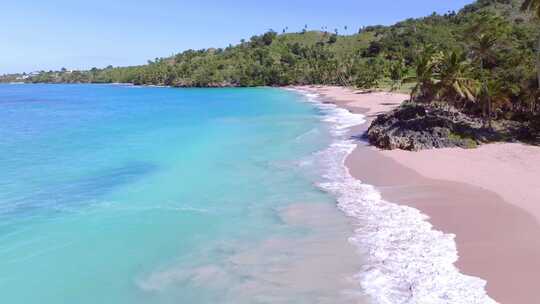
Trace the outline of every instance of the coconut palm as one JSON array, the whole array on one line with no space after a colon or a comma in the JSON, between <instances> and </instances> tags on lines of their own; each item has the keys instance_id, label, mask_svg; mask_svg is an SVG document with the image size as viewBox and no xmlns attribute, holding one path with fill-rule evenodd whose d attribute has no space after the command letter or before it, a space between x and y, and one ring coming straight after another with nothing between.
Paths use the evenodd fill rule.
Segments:
<instances>
[{"instance_id":1,"label":"coconut palm","mask_svg":"<svg viewBox=\"0 0 540 304\"><path fill-rule=\"evenodd\" d=\"M533 114L537 113L537 108L540 104L538 101L540 97L540 92L536 88L537 83L531 79L522 83L518 86L516 84L517 89L516 90L519 95L520 99L524 101L524 105L529 112Z\"/></svg>"},{"instance_id":2,"label":"coconut palm","mask_svg":"<svg viewBox=\"0 0 540 304\"><path fill-rule=\"evenodd\" d=\"M399 58L391 63L389 67L389 74L390 78L392 81L391 90L393 91L400 88L402 84L405 73L406 74L407 70L404 59L400 56Z\"/></svg>"},{"instance_id":3,"label":"coconut palm","mask_svg":"<svg viewBox=\"0 0 540 304\"><path fill-rule=\"evenodd\" d=\"M497 80L488 80L480 92L481 96L486 102L488 106L488 124L491 129L492 125L492 120L493 116L494 108L500 108L504 106L511 106L511 101L507 89L504 84Z\"/></svg>"},{"instance_id":4,"label":"coconut palm","mask_svg":"<svg viewBox=\"0 0 540 304\"><path fill-rule=\"evenodd\" d=\"M460 99L464 99L468 101L475 102L479 86L477 81L470 77L472 69L472 67L468 61L465 53L453 51L445 53L439 64L439 71L438 76L440 80L437 84L438 89L437 94L440 99L451 101L456 101Z\"/></svg>"},{"instance_id":5,"label":"coconut palm","mask_svg":"<svg viewBox=\"0 0 540 304\"><path fill-rule=\"evenodd\" d=\"M410 101L414 101L420 97L430 100L435 94L435 84L437 81L437 73L436 68L440 60L440 56L435 52L434 47L428 46L417 56L415 66L415 75L403 79L403 83L415 83L410 95Z\"/></svg>"},{"instance_id":6,"label":"coconut palm","mask_svg":"<svg viewBox=\"0 0 540 304\"><path fill-rule=\"evenodd\" d=\"M474 36L474 42L472 46L473 57L479 62L480 70L480 76L482 84L482 98L484 102L483 105L483 110L484 116L488 116L491 124L491 111L492 107L491 102L491 98L486 98L489 94L484 93L487 89L487 78L486 74L484 70L486 62L492 61L494 55L492 50L497 40L497 38L489 34L479 34Z\"/></svg>"},{"instance_id":7,"label":"coconut palm","mask_svg":"<svg viewBox=\"0 0 540 304\"><path fill-rule=\"evenodd\" d=\"M480 67L480 71L483 77L485 65L488 61L494 60L493 46L494 47L498 39L497 37L491 34L482 33L474 35L473 45L472 43L471 48L474 58L479 61Z\"/></svg>"},{"instance_id":8,"label":"coconut palm","mask_svg":"<svg viewBox=\"0 0 540 304\"><path fill-rule=\"evenodd\" d=\"M536 18L540 18L540 0L525 0L522 5L521 9L524 11L529 11L533 13ZM540 89L540 37L538 38L537 53L536 63L537 67L537 76L538 86Z\"/></svg>"},{"instance_id":9,"label":"coconut palm","mask_svg":"<svg viewBox=\"0 0 540 304\"><path fill-rule=\"evenodd\" d=\"M522 5L522 10L532 11L536 16L540 18L540 1L538 0L525 0L523 4Z\"/></svg>"},{"instance_id":10,"label":"coconut palm","mask_svg":"<svg viewBox=\"0 0 540 304\"><path fill-rule=\"evenodd\" d=\"M495 61L496 59L494 48L504 36L507 29L500 17L487 14L488 15L482 15L474 21L473 25L468 31L472 40L471 46L472 56L479 65L479 71L481 83L481 95L483 116L488 118L489 123L491 126L492 108L493 108L492 101L493 100L488 93L488 91L494 91L486 86L488 86L489 78L485 70L487 64Z\"/></svg>"}]
</instances>

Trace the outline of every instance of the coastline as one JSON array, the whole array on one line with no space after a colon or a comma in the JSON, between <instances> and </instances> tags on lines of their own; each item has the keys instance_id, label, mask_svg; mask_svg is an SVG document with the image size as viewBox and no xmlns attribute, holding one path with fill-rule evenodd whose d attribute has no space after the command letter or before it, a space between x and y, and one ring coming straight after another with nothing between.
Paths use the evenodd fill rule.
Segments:
<instances>
[{"instance_id":1,"label":"coastline","mask_svg":"<svg viewBox=\"0 0 540 304\"><path fill-rule=\"evenodd\" d=\"M345 164L353 177L376 187L383 199L413 207L428 216L435 229L456 235L457 251L459 258L456 265L461 272L487 281L486 292L495 300L501 303L537 303L540 299L535 290L535 279L540 270L540 242L534 238L540 234L540 207L535 205L540 199L540 181L533 178L540 176L540 148L514 144L499 144L483 146L476 150L447 149L416 152L396 151L381 151L370 146L361 140L357 140L358 145L347 157ZM367 128L371 120L379 114L392 109L408 97L407 95L381 92L367 93L339 87L308 86L297 88L320 96L326 101L353 112L367 115L368 122L353 128L353 136L360 136Z\"/></svg>"}]
</instances>

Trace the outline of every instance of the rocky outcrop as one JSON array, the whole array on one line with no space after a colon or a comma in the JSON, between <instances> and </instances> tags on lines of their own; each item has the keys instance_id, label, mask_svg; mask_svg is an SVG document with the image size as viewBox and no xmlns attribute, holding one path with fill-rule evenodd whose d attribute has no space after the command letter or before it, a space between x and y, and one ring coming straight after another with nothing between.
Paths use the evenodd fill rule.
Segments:
<instances>
[{"instance_id":1,"label":"rocky outcrop","mask_svg":"<svg viewBox=\"0 0 540 304\"><path fill-rule=\"evenodd\" d=\"M411 103L405 103L398 108L390 112L378 116L372 123L367 132L367 136L371 144L383 149L401 149L414 151L424 149L452 147L472 148L483 142L503 140L505 135L484 126L484 122L478 118L473 118L447 106L442 106Z\"/></svg>"}]
</instances>

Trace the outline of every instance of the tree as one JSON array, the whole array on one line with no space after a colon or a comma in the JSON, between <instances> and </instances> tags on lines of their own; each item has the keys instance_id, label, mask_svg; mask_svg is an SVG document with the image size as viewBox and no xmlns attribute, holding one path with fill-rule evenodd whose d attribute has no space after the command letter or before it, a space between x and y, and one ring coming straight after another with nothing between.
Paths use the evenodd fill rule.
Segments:
<instances>
[{"instance_id":1,"label":"tree","mask_svg":"<svg viewBox=\"0 0 540 304\"><path fill-rule=\"evenodd\" d=\"M336 43L337 41L337 37L339 37L335 34L332 34L329 38L328 43L331 44Z\"/></svg>"},{"instance_id":2,"label":"tree","mask_svg":"<svg viewBox=\"0 0 540 304\"><path fill-rule=\"evenodd\" d=\"M436 69L440 60L440 57L432 46L426 46L417 57L415 65L415 75L408 77L403 80L404 83L415 83L415 85L411 91L410 101L414 101L420 98L431 101L436 94L436 89L435 85L436 81Z\"/></svg>"},{"instance_id":3,"label":"tree","mask_svg":"<svg viewBox=\"0 0 540 304\"><path fill-rule=\"evenodd\" d=\"M264 34L263 33L262 39L262 43L263 41L264 45L268 45L272 44L273 40L277 37L277 33L271 29L269 31Z\"/></svg>"},{"instance_id":4,"label":"tree","mask_svg":"<svg viewBox=\"0 0 540 304\"><path fill-rule=\"evenodd\" d=\"M481 69L485 68L485 64L495 60L495 54L493 49L500 41L504 40L510 31L508 22L501 17L490 13L481 13L470 20L470 24L464 30L465 40L471 41L471 48L473 55L482 64Z\"/></svg>"},{"instance_id":5,"label":"tree","mask_svg":"<svg viewBox=\"0 0 540 304\"><path fill-rule=\"evenodd\" d=\"M374 57L378 56L381 52L383 47L380 41L375 40L371 42L370 43L368 47L368 48L363 51L363 56L366 57Z\"/></svg>"},{"instance_id":6,"label":"tree","mask_svg":"<svg viewBox=\"0 0 540 304\"><path fill-rule=\"evenodd\" d=\"M540 93L536 88L536 81L528 81L522 84L522 85L520 98L525 101L525 104L528 109L529 113L536 114L537 110L538 109L536 108L540 106L539 97L540 99Z\"/></svg>"},{"instance_id":7,"label":"tree","mask_svg":"<svg viewBox=\"0 0 540 304\"><path fill-rule=\"evenodd\" d=\"M487 63L491 63L497 60L494 50L494 48L501 39L505 36L507 29L505 22L500 17L489 14L483 14L472 20L472 25L465 31L472 40L471 50L473 57L479 64L479 72L482 85L481 86L481 93L480 95L482 99L484 117L487 117L490 126L491 128L491 122L493 109L492 100L493 100L492 95L489 91L494 91L488 88L489 76L485 69Z\"/></svg>"},{"instance_id":8,"label":"tree","mask_svg":"<svg viewBox=\"0 0 540 304\"><path fill-rule=\"evenodd\" d=\"M405 61L401 57L394 61L390 64L389 73L390 78L392 81L392 85L391 90L395 90L401 87L403 79L407 71L406 64L405 66Z\"/></svg>"},{"instance_id":9,"label":"tree","mask_svg":"<svg viewBox=\"0 0 540 304\"><path fill-rule=\"evenodd\" d=\"M370 89L374 88L378 86L380 80L382 80L385 75L384 71L385 71L384 61L379 58L370 58L360 62L356 69L358 73L356 81L356 86L362 89Z\"/></svg>"},{"instance_id":10,"label":"tree","mask_svg":"<svg viewBox=\"0 0 540 304\"><path fill-rule=\"evenodd\" d=\"M471 77L471 73L472 67L468 61L465 53L463 52L451 51L453 52L446 52L439 63L439 71L438 75L439 80L438 85L437 94L439 98L453 103L459 99L465 99L466 101L475 102L478 91L478 82Z\"/></svg>"},{"instance_id":11,"label":"tree","mask_svg":"<svg viewBox=\"0 0 540 304\"><path fill-rule=\"evenodd\" d=\"M491 129L492 127L493 112L497 108L499 108L505 105L510 105L511 103L510 99L505 89L504 84L497 80L490 79L482 89L480 93L482 98L487 100L488 108L489 117L488 115L488 124Z\"/></svg>"},{"instance_id":12,"label":"tree","mask_svg":"<svg viewBox=\"0 0 540 304\"><path fill-rule=\"evenodd\" d=\"M490 34L485 34L481 34L473 35L474 39L473 45L471 47L472 55L479 63L480 68L481 76L484 76L484 70L486 62L490 61L490 60L494 59L494 54L492 49L495 44L498 38Z\"/></svg>"},{"instance_id":13,"label":"tree","mask_svg":"<svg viewBox=\"0 0 540 304\"><path fill-rule=\"evenodd\" d=\"M540 0L525 0L522 5L521 9L524 11L528 11L533 12L533 13L536 18L540 18ZM540 37L538 37L537 47L536 52L537 52L536 56L536 60L537 78L538 88L540 88Z\"/></svg>"},{"instance_id":14,"label":"tree","mask_svg":"<svg viewBox=\"0 0 540 304\"><path fill-rule=\"evenodd\" d=\"M485 72L486 61L487 62L494 58L492 50L497 38L488 30L490 22L489 16L485 14L472 19L471 24L465 31L466 38L472 41L470 48L471 49L472 57L479 65L479 76L481 83L480 97L482 101L482 111L484 118L491 116L488 113L491 107L489 98L487 98L486 90L487 82L487 76Z\"/></svg>"}]
</instances>

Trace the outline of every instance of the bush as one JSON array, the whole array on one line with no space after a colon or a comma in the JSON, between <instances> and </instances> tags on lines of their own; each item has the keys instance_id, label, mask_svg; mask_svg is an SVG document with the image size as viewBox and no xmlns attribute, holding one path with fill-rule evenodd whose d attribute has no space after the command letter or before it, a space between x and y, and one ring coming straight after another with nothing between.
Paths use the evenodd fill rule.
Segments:
<instances>
[{"instance_id":1,"label":"bush","mask_svg":"<svg viewBox=\"0 0 540 304\"><path fill-rule=\"evenodd\" d=\"M357 76L356 83L357 87L364 89L368 89L373 88L378 86L380 81L384 78L385 74L385 63L382 59L378 58L371 58L367 60L360 63L357 68Z\"/></svg>"}]
</instances>

